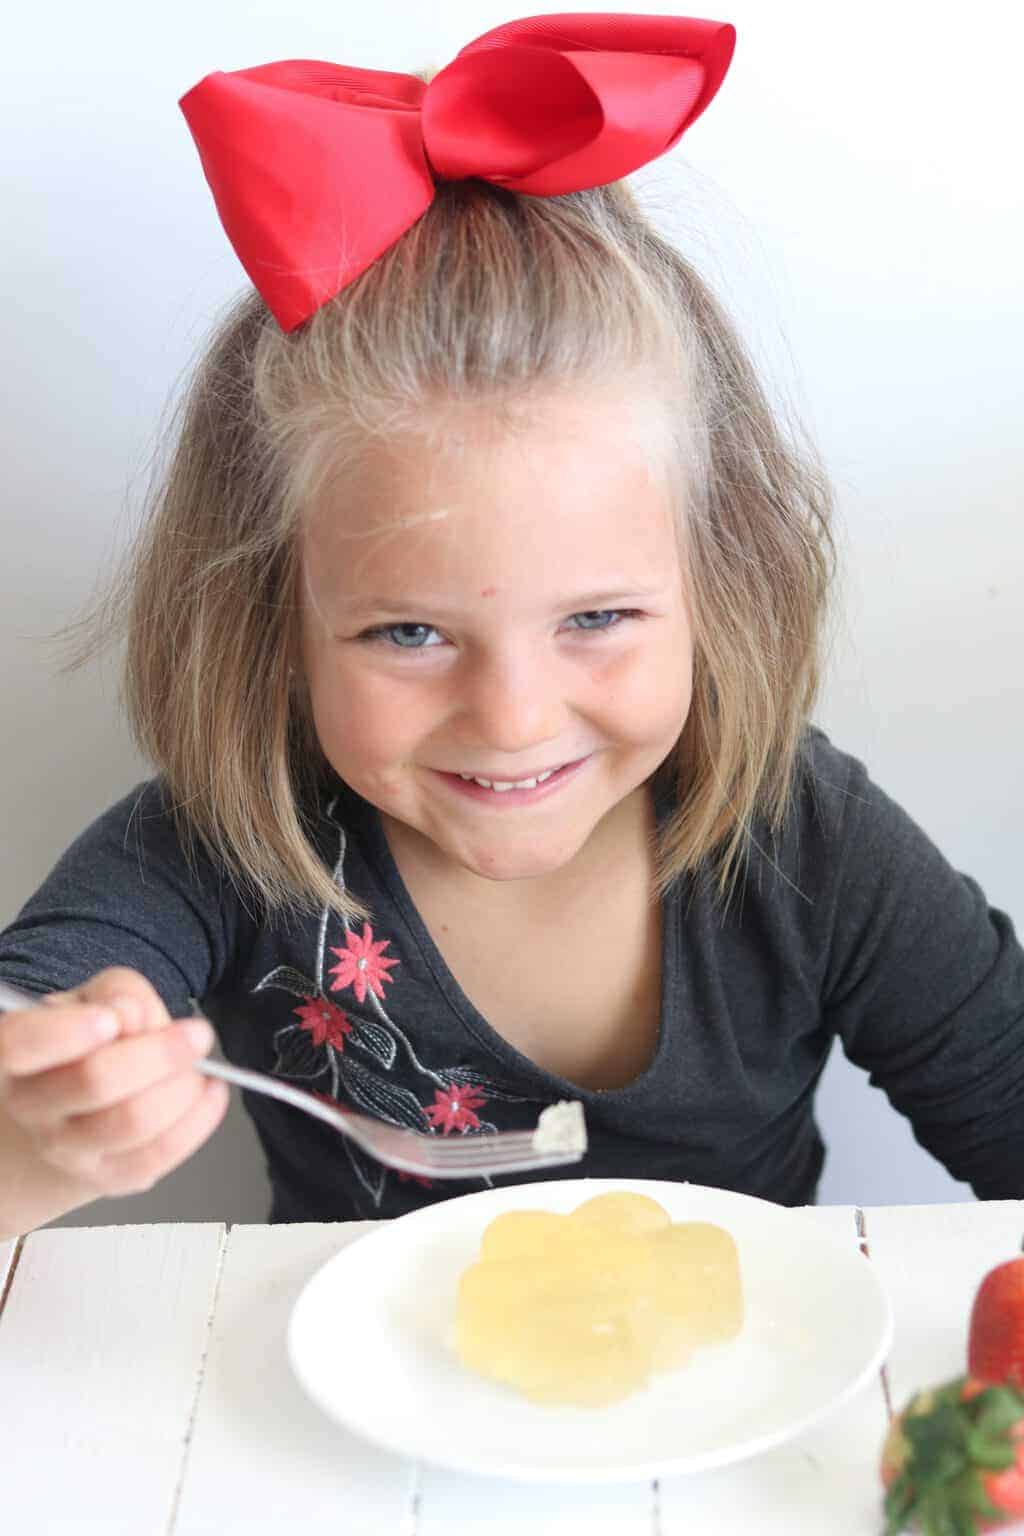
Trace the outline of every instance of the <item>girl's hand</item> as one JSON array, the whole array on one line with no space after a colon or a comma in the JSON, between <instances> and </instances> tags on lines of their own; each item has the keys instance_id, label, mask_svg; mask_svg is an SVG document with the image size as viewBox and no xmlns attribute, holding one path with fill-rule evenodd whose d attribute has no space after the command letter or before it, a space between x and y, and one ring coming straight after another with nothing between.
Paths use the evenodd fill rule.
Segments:
<instances>
[{"instance_id":1,"label":"girl's hand","mask_svg":"<svg viewBox=\"0 0 1024 1536\"><path fill-rule=\"evenodd\" d=\"M0 1016L0 1233L23 1232L94 1198L145 1191L189 1157L210 1136L223 1117L228 1101L227 1086L192 1071L192 1064L211 1049L214 1034L205 1020L172 1021L155 990L142 975L122 967L105 970L74 991L47 995L39 1008Z\"/></svg>"}]
</instances>

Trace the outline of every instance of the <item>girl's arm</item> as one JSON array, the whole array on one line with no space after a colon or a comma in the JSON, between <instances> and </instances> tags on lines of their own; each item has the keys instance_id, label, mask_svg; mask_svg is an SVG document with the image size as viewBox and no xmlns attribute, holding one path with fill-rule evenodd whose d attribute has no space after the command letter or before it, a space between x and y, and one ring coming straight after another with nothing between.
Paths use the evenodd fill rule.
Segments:
<instances>
[{"instance_id":1,"label":"girl's arm","mask_svg":"<svg viewBox=\"0 0 1024 1536\"><path fill-rule=\"evenodd\" d=\"M230 963L233 912L229 888L208 862L191 871L180 847L160 787L155 781L136 790L102 816L76 840L0 938L0 978L32 993L64 992L64 1004L0 1017L0 1235L26 1231L99 1196L145 1188L182 1160L215 1128L226 1103L226 1095L201 1097L202 1081L187 1070L192 1058L181 1030L169 1021L194 1013L190 998L202 998ZM152 1034L147 1041L120 1040L112 1045L88 1039L87 1003L106 1003L132 997L139 1010L121 1034Z\"/></svg>"},{"instance_id":2,"label":"girl's arm","mask_svg":"<svg viewBox=\"0 0 1024 1536\"><path fill-rule=\"evenodd\" d=\"M850 778L839 792L832 771L825 797L841 817L828 963L823 988L826 1019L841 1037L847 1055L911 1122L917 1140L981 1198L1024 1198L1024 953L1008 915L990 907L977 882L955 870L911 817L874 785L860 764L845 758Z\"/></svg>"},{"instance_id":3,"label":"girl's arm","mask_svg":"<svg viewBox=\"0 0 1024 1536\"><path fill-rule=\"evenodd\" d=\"M154 780L139 786L102 815L74 841L12 922L0 932L0 978L31 992L69 991L109 967L122 966L146 976L172 1018L192 1014L191 998L203 998L232 962L238 904L230 884L210 860L200 855L191 869L178 839L161 782Z\"/></svg>"}]
</instances>

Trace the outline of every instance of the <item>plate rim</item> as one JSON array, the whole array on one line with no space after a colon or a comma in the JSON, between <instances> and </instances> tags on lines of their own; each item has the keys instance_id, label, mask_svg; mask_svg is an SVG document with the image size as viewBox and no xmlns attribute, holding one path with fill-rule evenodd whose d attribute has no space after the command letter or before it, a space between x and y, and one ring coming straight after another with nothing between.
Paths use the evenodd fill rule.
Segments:
<instances>
[{"instance_id":1,"label":"plate rim","mask_svg":"<svg viewBox=\"0 0 1024 1536\"><path fill-rule=\"evenodd\" d=\"M463 1473L520 1482L576 1485L645 1482L661 1476L685 1476L754 1458L793 1439L830 1418L866 1387L887 1359L895 1335L892 1301L871 1261L861 1273L870 1286L881 1309L879 1337L871 1353L854 1377L829 1401L779 1429L730 1444L717 1451L701 1451L688 1458L660 1455L627 1465L568 1465L561 1469L547 1468L529 1460L517 1461L511 1446L499 1464L473 1455L460 1456L456 1445L443 1454L430 1453L379 1433L335 1401L328 1402L305 1372L296 1342L312 1289L321 1287L326 1270L344 1266L347 1255L368 1241L384 1244L398 1227L435 1226L442 1209L465 1208L467 1204L505 1207L507 1200L522 1196L523 1206L556 1192L577 1195L577 1204L594 1194L628 1189L639 1193L684 1189L746 1207L759 1207L785 1219L791 1213L823 1207L792 1207L741 1192L680 1180L590 1177L537 1181L476 1191L436 1201L401 1216L377 1221L318 1266L306 1280L290 1311L285 1340L289 1365L304 1393L333 1421L363 1441L396 1456ZM859 1251L826 1227L813 1228L815 1244L830 1248L845 1260Z\"/></svg>"}]
</instances>

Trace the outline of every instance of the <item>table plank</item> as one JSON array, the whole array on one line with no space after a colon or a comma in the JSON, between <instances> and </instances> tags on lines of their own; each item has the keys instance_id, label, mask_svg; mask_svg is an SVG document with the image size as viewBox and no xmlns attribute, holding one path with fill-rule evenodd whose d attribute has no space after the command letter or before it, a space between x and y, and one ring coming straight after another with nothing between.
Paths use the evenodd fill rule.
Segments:
<instances>
[{"instance_id":1,"label":"table plank","mask_svg":"<svg viewBox=\"0 0 1024 1536\"><path fill-rule=\"evenodd\" d=\"M699 1474L662 1480L659 1487L659 1536L704 1536L868 1536L878 1536L879 1504L875 1467L887 1423L885 1395L880 1377L876 1381L815 1428L791 1442L748 1461ZM801 1208L799 1218L858 1247L860 1242L856 1208L847 1206Z\"/></svg>"},{"instance_id":2,"label":"table plank","mask_svg":"<svg viewBox=\"0 0 1024 1536\"><path fill-rule=\"evenodd\" d=\"M3 1522L12 1529L46 1530L47 1535L166 1536L182 1465L182 1451L195 1398L225 1232L220 1224L48 1229L26 1236L0 1324L0 1400L4 1421Z\"/></svg>"},{"instance_id":3,"label":"table plank","mask_svg":"<svg viewBox=\"0 0 1024 1536\"><path fill-rule=\"evenodd\" d=\"M342 1531L367 1536L399 1536L413 1529L414 1463L367 1444L327 1417L302 1391L286 1358L286 1330L290 1312L307 1280L340 1249L377 1225L368 1223L235 1226L230 1232L176 1517L166 1536L218 1536L225 1531L251 1531L262 1536L315 1536ZM339 1309L338 1331L359 1327L359 1297Z\"/></svg>"},{"instance_id":4,"label":"table plank","mask_svg":"<svg viewBox=\"0 0 1024 1536\"><path fill-rule=\"evenodd\" d=\"M649 1481L607 1485L531 1484L454 1472L435 1467L421 1466L415 1524L410 1536L452 1536L452 1532L485 1532L490 1536L559 1536L569 1533L591 1536L658 1536L655 1511L656 1491Z\"/></svg>"},{"instance_id":5,"label":"table plank","mask_svg":"<svg viewBox=\"0 0 1024 1536\"><path fill-rule=\"evenodd\" d=\"M1008 1200L956 1204L865 1208L863 1213L869 1252L894 1305L895 1337L887 1368L893 1411L899 1411L914 1391L966 1372L966 1342L970 1312L977 1286L989 1268L1020 1254L1024 1235L1024 1201Z\"/></svg>"}]
</instances>

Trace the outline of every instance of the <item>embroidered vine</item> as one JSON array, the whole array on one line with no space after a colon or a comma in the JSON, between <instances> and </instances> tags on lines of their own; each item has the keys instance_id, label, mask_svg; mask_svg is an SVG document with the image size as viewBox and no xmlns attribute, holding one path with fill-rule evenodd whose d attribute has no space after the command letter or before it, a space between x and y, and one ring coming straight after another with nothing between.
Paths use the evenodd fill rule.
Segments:
<instances>
[{"instance_id":1,"label":"embroidered vine","mask_svg":"<svg viewBox=\"0 0 1024 1536\"><path fill-rule=\"evenodd\" d=\"M386 953L392 941L375 937L372 926L364 921L361 934L343 920L344 944L328 946L328 931L332 914L326 904L320 915L312 977L289 966L277 966L258 981L253 990L281 989L300 999L291 1021L275 1030L275 1073L308 1084L326 1078L330 1090L315 1095L343 1110L346 1104L393 1124L433 1135L492 1133L497 1127L477 1113L491 1100L521 1101L521 1097L464 1066L435 1067L425 1063L385 1005L385 988L395 985L401 960ZM390 1173L345 1138L339 1138L359 1182L379 1210ZM426 1104L392 1076L400 1050L434 1098ZM331 875L340 891L345 889L344 866L347 848L345 829L334 818L336 800L326 807L326 817L339 836L338 853ZM343 1005L327 993L351 992L354 1002ZM429 1181L417 1178L416 1182L429 1187Z\"/></svg>"}]
</instances>

